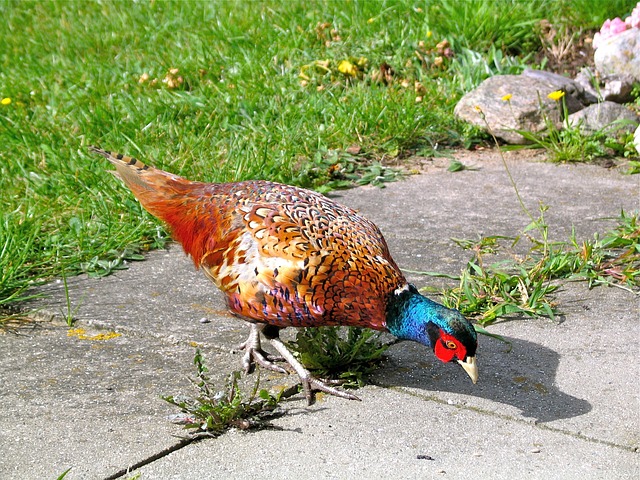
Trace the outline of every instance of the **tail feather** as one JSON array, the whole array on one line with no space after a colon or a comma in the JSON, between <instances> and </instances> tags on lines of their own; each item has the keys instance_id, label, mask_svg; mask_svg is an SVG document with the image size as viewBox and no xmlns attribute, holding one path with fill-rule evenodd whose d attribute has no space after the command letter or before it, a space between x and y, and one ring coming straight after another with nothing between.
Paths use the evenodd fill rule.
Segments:
<instances>
[{"instance_id":1,"label":"tail feather","mask_svg":"<svg viewBox=\"0 0 640 480\"><path fill-rule=\"evenodd\" d=\"M125 183L146 210L166 223L172 231L173 237L181 243L186 253L192 256L197 267L205 254L207 241L217 231L215 221L200 208L204 196L210 195L203 192L204 183L198 182L193 182L181 177L147 165L137 159L91 146L90 150L104 157L112 163L117 169L113 173ZM206 225L211 228L195 228L196 224L201 225Z\"/></svg>"},{"instance_id":2,"label":"tail feather","mask_svg":"<svg viewBox=\"0 0 640 480\"><path fill-rule=\"evenodd\" d=\"M89 146L88 149L93 152L101 155L106 158L112 163L117 166L120 165L125 165L128 167L136 168L140 170L147 170L151 168L139 160L132 157L127 156L114 152L108 151L96 146Z\"/></svg>"},{"instance_id":3,"label":"tail feather","mask_svg":"<svg viewBox=\"0 0 640 480\"><path fill-rule=\"evenodd\" d=\"M166 200L174 198L178 195L183 195L201 184L200 182L192 182L182 177L145 164L138 159L113 152L107 151L95 146L89 146L91 151L104 157L114 165L117 171L111 172L127 185L145 208L155 215L159 216L154 206Z\"/></svg>"},{"instance_id":4,"label":"tail feather","mask_svg":"<svg viewBox=\"0 0 640 480\"><path fill-rule=\"evenodd\" d=\"M95 146L90 146L88 150L103 156L108 160L116 167L116 171L112 173L126 184L141 201L140 195L147 191L155 191L160 192L160 187L164 187L167 182L181 178L163 171L147 165L135 158L127 156L114 152L107 151Z\"/></svg>"},{"instance_id":5,"label":"tail feather","mask_svg":"<svg viewBox=\"0 0 640 480\"><path fill-rule=\"evenodd\" d=\"M167 205L179 195L188 192L198 182L192 182L181 177L145 164L138 159L102 149L91 145L89 150L104 157L114 165L117 170L111 172L128 186L140 203L152 214L164 220L162 212Z\"/></svg>"}]
</instances>

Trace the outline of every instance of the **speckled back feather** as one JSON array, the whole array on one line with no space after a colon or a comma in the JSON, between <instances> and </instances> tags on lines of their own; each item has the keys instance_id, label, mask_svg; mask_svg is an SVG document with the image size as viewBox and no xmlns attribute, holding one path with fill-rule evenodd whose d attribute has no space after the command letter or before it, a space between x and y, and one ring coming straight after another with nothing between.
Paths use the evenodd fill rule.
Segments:
<instances>
[{"instance_id":1,"label":"speckled back feather","mask_svg":"<svg viewBox=\"0 0 640 480\"><path fill-rule=\"evenodd\" d=\"M117 173L148 211L168 224L174 237L204 272L226 294L230 309L244 318L281 327L296 326L348 325L379 329L385 329L386 302L395 289L406 285L406 281L389 254L385 240L377 227L352 209L340 205L317 193L295 187L264 181L212 184L191 181L146 165L138 160L92 147L93 151L104 156L116 166Z\"/></svg>"}]
</instances>

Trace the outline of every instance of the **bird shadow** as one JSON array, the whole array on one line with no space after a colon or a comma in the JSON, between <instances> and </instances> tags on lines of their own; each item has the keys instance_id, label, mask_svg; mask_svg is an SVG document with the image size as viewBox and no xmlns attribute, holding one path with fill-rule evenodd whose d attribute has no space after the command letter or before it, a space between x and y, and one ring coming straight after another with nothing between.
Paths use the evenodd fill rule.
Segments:
<instances>
[{"instance_id":1,"label":"bird shadow","mask_svg":"<svg viewBox=\"0 0 640 480\"><path fill-rule=\"evenodd\" d=\"M581 416L592 410L591 404L587 401L562 392L555 384L560 355L553 350L538 344L517 338L503 337L509 344L492 338L483 338L482 356L478 358L480 373L478 384L474 385L456 363L443 364L436 359L423 346L409 342L401 342L391 347L388 352L388 362L371 377L374 383L384 386L398 386L415 388L435 393L447 392L484 399L518 408L522 416L534 419L539 423Z\"/></svg>"}]
</instances>

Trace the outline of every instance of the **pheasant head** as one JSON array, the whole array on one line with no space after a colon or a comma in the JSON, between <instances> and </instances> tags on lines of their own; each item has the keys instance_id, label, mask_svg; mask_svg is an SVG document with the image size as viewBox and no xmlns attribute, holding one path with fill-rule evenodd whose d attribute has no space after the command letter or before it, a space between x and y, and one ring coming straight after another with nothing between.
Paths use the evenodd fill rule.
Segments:
<instances>
[{"instance_id":1,"label":"pheasant head","mask_svg":"<svg viewBox=\"0 0 640 480\"><path fill-rule=\"evenodd\" d=\"M436 357L445 362L457 361L470 377L475 385L478 378L478 370L475 357L477 346L477 335L473 326L459 311L445 307L428 299L420 294L414 286L409 284L393 292L387 306L387 315L386 326L390 333L401 339L412 340L423 344L432 348Z\"/></svg>"}]
</instances>

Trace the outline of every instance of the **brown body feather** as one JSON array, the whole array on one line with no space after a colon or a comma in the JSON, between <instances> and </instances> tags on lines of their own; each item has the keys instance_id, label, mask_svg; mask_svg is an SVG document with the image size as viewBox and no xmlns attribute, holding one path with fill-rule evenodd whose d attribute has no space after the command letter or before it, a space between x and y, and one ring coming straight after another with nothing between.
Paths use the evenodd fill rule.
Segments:
<instances>
[{"instance_id":1,"label":"brown body feather","mask_svg":"<svg viewBox=\"0 0 640 480\"><path fill-rule=\"evenodd\" d=\"M148 211L168 225L174 237L192 258L227 296L229 307L233 312L247 319L280 327L341 325L386 329L386 303L394 291L405 286L406 281L389 254L385 240L376 226L353 210L314 192L290 186L264 181L212 184L191 181L146 165L135 159L92 147L93 151L102 155L114 164L118 175Z\"/></svg>"}]
</instances>

